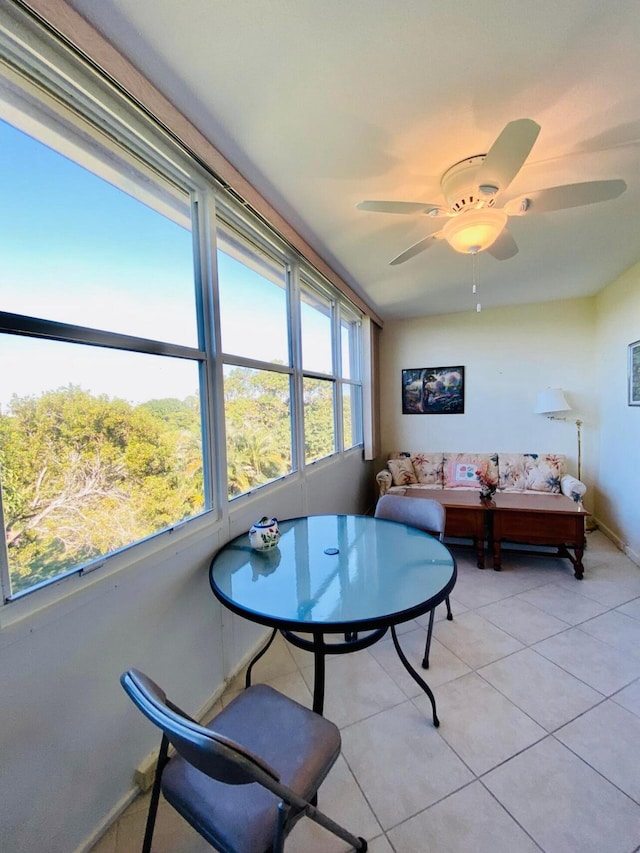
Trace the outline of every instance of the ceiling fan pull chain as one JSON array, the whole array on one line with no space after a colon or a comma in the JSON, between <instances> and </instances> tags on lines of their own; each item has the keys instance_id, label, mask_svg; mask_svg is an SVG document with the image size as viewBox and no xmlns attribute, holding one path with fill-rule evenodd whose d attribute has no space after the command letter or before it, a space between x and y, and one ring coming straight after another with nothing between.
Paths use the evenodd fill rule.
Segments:
<instances>
[{"instance_id":1,"label":"ceiling fan pull chain","mask_svg":"<svg viewBox=\"0 0 640 853\"><path fill-rule=\"evenodd\" d=\"M478 252L472 252L472 293L479 297L479 267ZM476 305L476 310L479 314L481 310L481 303L478 301Z\"/></svg>"}]
</instances>

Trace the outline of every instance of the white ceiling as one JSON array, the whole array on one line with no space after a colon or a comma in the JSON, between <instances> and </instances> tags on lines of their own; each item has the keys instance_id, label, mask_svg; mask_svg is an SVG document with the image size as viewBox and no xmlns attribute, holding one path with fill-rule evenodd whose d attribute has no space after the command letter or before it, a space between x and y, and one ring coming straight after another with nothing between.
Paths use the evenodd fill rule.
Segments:
<instances>
[{"instance_id":1,"label":"white ceiling","mask_svg":"<svg viewBox=\"0 0 640 853\"><path fill-rule=\"evenodd\" d=\"M528 116L543 128L525 164L499 202L540 188L591 180L624 179L628 189L615 200L572 209L509 219L509 228L520 248L517 256L501 262L484 253L479 256L480 299L484 307L593 295L640 258L640 2L621 0L333 0L69 0L71 4L132 61L184 113L302 235L384 319L475 310L476 298L471 294L472 258L455 253L443 240L400 266L388 266L390 259L443 224L422 215L404 216L361 212L354 205L364 199L440 202L439 179L449 166L466 157L485 153L508 121Z\"/></svg>"}]
</instances>

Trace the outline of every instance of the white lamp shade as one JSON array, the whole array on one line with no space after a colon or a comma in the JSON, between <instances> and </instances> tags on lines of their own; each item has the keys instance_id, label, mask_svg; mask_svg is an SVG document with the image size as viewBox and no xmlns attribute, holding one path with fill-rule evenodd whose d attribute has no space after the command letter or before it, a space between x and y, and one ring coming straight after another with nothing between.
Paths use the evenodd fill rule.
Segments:
<instances>
[{"instance_id":1,"label":"white lamp shade","mask_svg":"<svg viewBox=\"0 0 640 853\"><path fill-rule=\"evenodd\" d=\"M548 388L538 393L534 413L541 414L545 414L563 411L569 411L571 408L566 399L563 390L559 388Z\"/></svg>"},{"instance_id":2,"label":"white lamp shade","mask_svg":"<svg viewBox=\"0 0 640 853\"><path fill-rule=\"evenodd\" d=\"M449 220L444 227L442 233L453 249L461 253L474 254L485 250L491 246L502 232L507 222L508 217L504 210L497 210L489 208L482 208L467 211Z\"/></svg>"}]
</instances>

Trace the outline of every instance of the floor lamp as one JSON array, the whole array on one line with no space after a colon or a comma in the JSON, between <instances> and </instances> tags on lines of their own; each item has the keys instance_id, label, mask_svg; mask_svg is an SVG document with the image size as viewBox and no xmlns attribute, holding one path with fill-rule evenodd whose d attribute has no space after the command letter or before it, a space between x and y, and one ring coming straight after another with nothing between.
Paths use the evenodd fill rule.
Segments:
<instances>
[{"instance_id":1,"label":"floor lamp","mask_svg":"<svg viewBox=\"0 0 640 853\"><path fill-rule=\"evenodd\" d=\"M561 412L570 411L571 407L565 397L563 390L559 388L548 388L538 393L534 413L546 415L547 419L567 421L567 417L558 417L556 413ZM581 436L582 420L576 418L575 422L577 429L577 445L578 449L577 466L578 479L581 480Z\"/></svg>"}]
</instances>

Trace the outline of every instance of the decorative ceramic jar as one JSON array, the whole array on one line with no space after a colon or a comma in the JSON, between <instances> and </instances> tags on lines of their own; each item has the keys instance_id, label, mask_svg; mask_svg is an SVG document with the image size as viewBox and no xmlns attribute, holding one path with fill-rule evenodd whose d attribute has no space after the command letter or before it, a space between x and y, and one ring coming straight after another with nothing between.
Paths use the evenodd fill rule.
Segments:
<instances>
[{"instance_id":1,"label":"decorative ceramic jar","mask_svg":"<svg viewBox=\"0 0 640 853\"><path fill-rule=\"evenodd\" d=\"M277 518L269 518L265 516L251 526L249 533L250 546L257 551L263 551L271 549L277 545L280 538L280 535Z\"/></svg>"}]
</instances>

